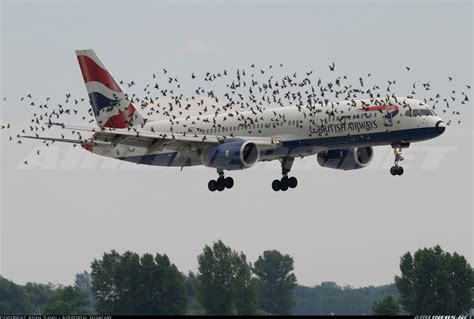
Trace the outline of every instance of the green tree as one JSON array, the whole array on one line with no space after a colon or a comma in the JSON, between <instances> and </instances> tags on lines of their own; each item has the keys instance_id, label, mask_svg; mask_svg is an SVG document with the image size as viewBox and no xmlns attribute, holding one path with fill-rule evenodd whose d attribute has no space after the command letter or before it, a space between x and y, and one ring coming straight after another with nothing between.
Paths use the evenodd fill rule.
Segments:
<instances>
[{"instance_id":1,"label":"green tree","mask_svg":"<svg viewBox=\"0 0 474 319\"><path fill-rule=\"evenodd\" d=\"M68 286L67 287L59 288L52 294L50 302L46 305L44 309L43 314L48 315L64 315L85 314L89 314L87 309L89 305L87 294L81 289L76 287Z\"/></svg>"},{"instance_id":2,"label":"green tree","mask_svg":"<svg viewBox=\"0 0 474 319\"><path fill-rule=\"evenodd\" d=\"M34 308L27 294L24 289L20 286L0 276L0 314L30 314L34 313Z\"/></svg>"},{"instance_id":3,"label":"green tree","mask_svg":"<svg viewBox=\"0 0 474 319\"><path fill-rule=\"evenodd\" d=\"M263 253L254 264L254 272L258 277L261 283L260 294L260 305L263 310L273 314L290 314L295 304L295 289L297 285L296 277L293 272L294 268L294 263L293 258L288 255L282 255L278 250L271 250Z\"/></svg>"},{"instance_id":4,"label":"green tree","mask_svg":"<svg viewBox=\"0 0 474 319\"><path fill-rule=\"evenodd\" d=\"M186 277L185 275L185 280L187 299L187 310L186 315L204 315L205 313L204 309L198 301L197 298L197 279L194 273L190 271Z\"/></svg>"},{"instance_id":5,"label":"green tree","mask_svg":"<svg viewBox=\"0 0 474 319\"><path fill-rule=\"evenodd\" d=\"M400 302L405 310L412 314L446 314L459 315L468 313L471 307L472 291L474 284L474 275L473 270L464 257L456 253L452 254L443 251L438 244L435 248L418 249L413 256L408 252L401 257L400 264L401 276L396 276L395 279L400 295Z\"/></svg>"},{"instance_id":6,"label":"green tree","mask_svg":"<svg viewBox=\"0 0 474 319\"><path fill-rule=\"evenodd\" d=\"M90 291L92 289L91 278L90 274L86 271L85 271L81 273L77 273L75 277L75 287L81 288L82 289L86 291Z\"/></svg>"},{"instance_id":7,"label":"green tree","mask_svg":"<svg viewBox=\"0 0 474 319\"><path fill-rule=\"evenodd\" d=\"M198 257L197 294L199 301L208 314L216 315L243 314L257 313L257 288L255 281L252 277L251 264L247 262L245 255L243 253L239 254L219 240L213 244L213 247L205 246L202 253Z\"/></svg>"},{"instance_id":8,"label":"green tree","mask_svg":"<svg viewBox=\"0 0 474 319\"><path fill-rule=\"evenodd\" d=\"M252 278L252 265L246 260L246 256L242 252L240 255L236 254L233 255L233 267L234 273L233 282L234 302L237 315L249 315L258 313L259 308L258 301L258 283L256 278Z\"/></svg>"},{"instance_id":9,"label":"green tree","mask_svg":"<svg viewBox=\"0 0 474 319\"><path fill-rule=\"evenodd\" d=\"M27 295L34 309L34 314L42 314L44 309L45 305L49 303L51 299L51 297L54 292L54 286L50 283L46 285L44 284L40 284L28 282L23 288Z\"/></svg>"},{"instance_id":10,"label":"green tree","mask_svg":"<svg viewBox=\"0 0 474 319\"><path fill-rule=\"evenodd\" d=\"M91 267L92 289L96 302L96 312L120 315L173 315L184 314L186 310L186 293L184 279L174 264L171 264L167 256L158 254L154 257L149 254L145 254L141 257L137 254L129 251L121 255L114 250L110 253L105 253L101 260L94 260Z\"/></svg>"},{"instance_id":11,"label":"green tree","mask_svg":"<svg viewBox=\"0 0 474 319\"><path fill-rule=\"evenodd\" d=\"M89 272L85 271L81 273L77 273L75 277L75 284L74 286L83 290L86 294L88 299L89 307L88 312L90 313L94 313L95 301L92 291L92 289L91 276Z\"/></svg>"},{"instance_id":12,"label":"green tree","mask_svg":"<svg viewBox=\"0 0 474 319\"><path fill-rule=\"evenodd\" d=\"M383 299L379 301L374 302L373 307L373 315L399 315L400 311L400 307L399 302L391 295L389 295Z\"/></svg>"}]
</instances>

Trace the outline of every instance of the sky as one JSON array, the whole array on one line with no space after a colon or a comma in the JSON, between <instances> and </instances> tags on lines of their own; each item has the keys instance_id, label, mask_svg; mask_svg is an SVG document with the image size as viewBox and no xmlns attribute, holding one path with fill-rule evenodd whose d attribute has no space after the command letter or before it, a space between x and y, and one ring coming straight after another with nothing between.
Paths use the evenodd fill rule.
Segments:
<instances>
[{"instance_id":1,"label":"sky","mask_svg":"<svg viewBox=\"0 0 474 319\"><path fill-rule=\"evenodd\" d=\"M36 141L25 141L21 144L8 142L9 133L1 130L1 216L0 275L19 283L33 282L73 284L75 274L90 269L90 261L111 250L167 254L182 272L197 271L197 256L204 246L220 239L237 251L243 251L253 263L265 250L276 249L293 257L298 283L314 286L323 281L334 281L341 285L364 286L391 283L399 270L399 258L403 253L438 244L446 251L460 253L473 264L473 169L473 104L460 105L458 100L452 107L461 111L462 124L450 126L440 138L415 144L405 151L404 176L395 178L388 173L394 159L390 147L376 147L373 163L362 170L342 171L319 167L315 156L297 160L290 175L298 177L298 188L285 192L272 192L271 181L281 176L278 162L261 163L247 170L226 173L235 179L235 188L219 193L208 192L207 181L216 177L216 170L203 167L179 168L143 167L97 156L68 145L55 145L46 149ZM144 84L150 81L152 73L161 74L163 68L182 79L183 89L192 93L190 74L247 68L252 64L263 67L283 63L285 75L314 70L315 76L331 81L328 65L335 61L337 74L355 79L371 72L373 81L397 80L397 95L409 95L412 82L423 83L429 81L436 92L462 91L472 84L472 24L473 4L468 1L275 1L1 1L1 121L21 128L31 117L32 110L19 99L29 93L37 100L63 101L66 91L77 97L87 97L74 50L93 48L117 78ZM422 99L432 92L420 91L416 97ZM87 125L76 118L71 122ZM42 156L35 155L40 148Z\"/></svg>"}]
</instances>

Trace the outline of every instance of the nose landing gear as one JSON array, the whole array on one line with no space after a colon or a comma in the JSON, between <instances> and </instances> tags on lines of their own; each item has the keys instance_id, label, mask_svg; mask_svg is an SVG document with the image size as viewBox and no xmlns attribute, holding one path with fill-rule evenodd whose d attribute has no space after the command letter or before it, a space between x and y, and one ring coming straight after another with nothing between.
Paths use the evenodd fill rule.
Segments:
<instances>
[{"instance_id":1,"label":"nose landing gear","mask_svg":"<svg viewBox=\"0 0 474 319\"><path fill-rule=\"evenodd\" d=\"M401 175L405 172L404 171L403 167L395 165L390 168L390 171L391 175L395 176L397 175Z\"/></svg>"},{"instance_id":2,"label":"nose landing gear","mask_svg":"<svg viewBox=\"0 0 474 319\"><path fill-rule=\"evenodd\" d=\"M404 159L402 156L402 147L400 146L395 146L394 149L395 160L394 161L394 166L391 167L390 170L391 175L394 176L398 175L401 176L404 172L404 170L402 166L399 166L399 162L403 161Z\"/></svg>"},{"instance_id":3,"label":"nose landing gear","mask_svg":"<svg viewBox=\"0 0 474 319\"><path fill-rule=\"evenodd\" d=\"M275 191L280 191L278 190L285 191L289 189L287 188L294 188L297 186L298 182L296 178L297 177L288 177L288 173L290 172L294 159L293 157L290 157L281 159L280 160L282 168L282 173L283 177L279 180L277 179L272 182L272 189Z\"/></svg>"},{"instance_id":4,"label":"nose landing gear","mask_svg":"<svg viewBox=\"0 0 474 319\"><path fill-rule=\"evenodd\" d=\"M208 189L212 192L216 191L216 190L220 192L224 190L225 188L230 189L234 186L234 181L232 177L224 177L224 173L223 170L217 170L219 177L215 180L210 180L208 183Z\"/></svg>"}]
</instances>

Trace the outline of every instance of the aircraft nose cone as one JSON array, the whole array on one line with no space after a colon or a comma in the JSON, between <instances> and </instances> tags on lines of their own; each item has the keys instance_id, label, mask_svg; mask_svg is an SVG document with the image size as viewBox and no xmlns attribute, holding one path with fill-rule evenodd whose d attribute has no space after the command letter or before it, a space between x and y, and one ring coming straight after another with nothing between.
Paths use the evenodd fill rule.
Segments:
<instances>
[{"instance_id":1,"label":"aircraft nose cone","mask_svg":"<svg viewBox=\"0 0 474 319\"><path fill-rule=\"evenodd\" d=\"M439 134L443 134L446 128L446 124L442 121L441 120L436 123L436 128Z\"/></svg>"}]
</instances>

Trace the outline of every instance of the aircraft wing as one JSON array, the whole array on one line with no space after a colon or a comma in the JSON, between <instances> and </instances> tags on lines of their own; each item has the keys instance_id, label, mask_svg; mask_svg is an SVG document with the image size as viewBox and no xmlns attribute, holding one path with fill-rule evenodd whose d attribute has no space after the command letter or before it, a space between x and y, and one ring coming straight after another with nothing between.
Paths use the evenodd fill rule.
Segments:
<instances>
[{"instance_id":1,"label":"aircraft wing","mask_svg":"<svg viewBox=\"0 0 474 319\"><path fill-rule=\"evenodd\" d=\"M60 142L95 145L108 145L115 146L120 144L125 145L148 148L150 153L155 151L159 151L165 147L168 149L178 149L185 145L193 146L199 149L218 144L228 139L233 139L240 138L254 143L259 146L266 148L274 148L280 145L280 140L274 137L237 137L196 134L188 133L188 134L156 132L145 130L140 130L133 128L127 129L97 128L59 124L54 124L68 130L94 132L94 140L74 140L58 138L31 136L21 136L25 138L29 138Z\"/></svg>"}]
</instances>

